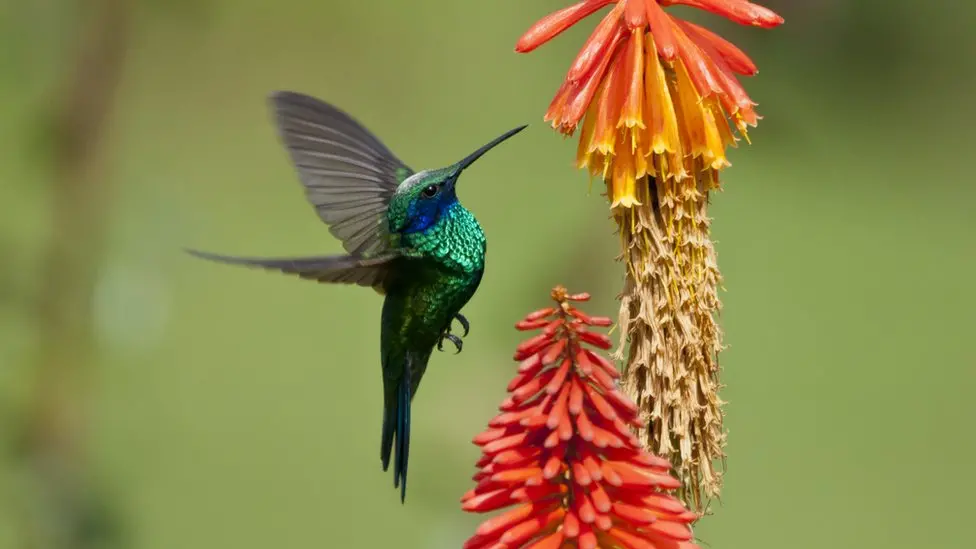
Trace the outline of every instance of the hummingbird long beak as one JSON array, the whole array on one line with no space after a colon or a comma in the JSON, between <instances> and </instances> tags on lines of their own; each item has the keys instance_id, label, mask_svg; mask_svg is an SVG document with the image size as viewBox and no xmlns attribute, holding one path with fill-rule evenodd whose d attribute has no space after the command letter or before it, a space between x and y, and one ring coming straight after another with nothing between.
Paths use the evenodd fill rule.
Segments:
<instances>
[{"instance_id":1,"label":"hummingbird long beak","mask_svg":"<svg viewBox=\"0 0 976 549\"><path fill-rule=\"evenodd\" d=\"M514 135L525 129L528 125L523 125L507 132L496 138L487 144L481 147L456 164L453 171L453 178L455 178L466 168L477 160L488 151Z\"/></svg>"}]
</instances>

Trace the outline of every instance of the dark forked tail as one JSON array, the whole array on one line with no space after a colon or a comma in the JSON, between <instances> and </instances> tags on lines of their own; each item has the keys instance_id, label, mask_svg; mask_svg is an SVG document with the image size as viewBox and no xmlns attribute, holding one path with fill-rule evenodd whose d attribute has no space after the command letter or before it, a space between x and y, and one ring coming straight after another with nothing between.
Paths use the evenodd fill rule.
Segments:
<instances>
[{"instance_id":1,"label":"dark forked tail","mask_svg":"<svg viewBox=\"0 0 976 549\"><path fill-rule=\"evenodd\" d=\"M381 456L384 471L388 471L391 455L394 450L394 438L396 442L394 462L394 487L401 487L401 503L405 502L410 438L411 392L411 367L409 355L403 369L403 374L397 379L390 379L384 375L384 413L382 431Z\"/></svg>"}]
</instances>

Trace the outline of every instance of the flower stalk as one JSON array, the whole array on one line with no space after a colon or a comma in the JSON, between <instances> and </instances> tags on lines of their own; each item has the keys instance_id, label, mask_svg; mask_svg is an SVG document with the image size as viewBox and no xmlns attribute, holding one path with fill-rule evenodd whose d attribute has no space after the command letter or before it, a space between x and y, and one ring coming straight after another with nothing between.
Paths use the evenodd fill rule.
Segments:
<instances>
[{"instance_id":1,"label":"flower stalk","mask_svg":"<svg viewBox=\"0 0 976 549\"><path fill-rule=\"evenodd\" d=\"M681 484L669 474L670 462L645 452L629 428L640 426L637 407L616 389L617 369L597 351L611 348L609 337L590 328L610 326L610 318L588 316L572 304L590 299L588 294L571 295L561 286L551 292L557 306L534 311L515 325L521 331L541 331L517 347L518 373L508 386L509 396L500 407L501 413L489 422L489 428L473 440L483 451L475 478L477 486L463 496L462 505L464 511L482 513L511 508L484 522L464 545L465 549L516 547L540 549L575 548L642 548L695 549L689 524L698 517L668 492Z\"/></svg>"},{"instance_id":2,"label":"flower stalk","mask_svg":"<svg viewBox=\"0 0 976 549\"><path fill-rule=\"evenodd\" d=\"M531 51L602 8L612 6L583 45L544 116L556 130L569 136L579 131L576 166L604 180L612 214L621 239L621 260L627 265L619 315L620 343L615 359L625 361L623 386L639 408L639 417L648 425L639 432L646 450L669 458L681 479L681 498L699 510L706 508L708 499L719 495L722 481L718 465L724 458L725 435L720 390L718 355L722 348L721 332L715 317L721 306L717 292L721 281L707 213L710 194L720 188L719 172L730 165L725 152L759 122L755 106L737 78L757 74L756 65L736 46L703 27L671 16L664 8L678 4L702 9L745 25L772 28L784 22L775 12L743 0L584 0L542 18L521 37L516 46L518 53Z\"/></svg>"}]
</instances>

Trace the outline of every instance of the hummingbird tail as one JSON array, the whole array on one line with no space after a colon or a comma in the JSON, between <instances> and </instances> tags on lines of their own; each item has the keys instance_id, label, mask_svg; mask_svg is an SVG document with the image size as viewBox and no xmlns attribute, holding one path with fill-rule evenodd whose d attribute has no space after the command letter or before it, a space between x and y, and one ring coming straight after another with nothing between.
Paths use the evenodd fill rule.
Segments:
<instances>
[{"instance_id":1,"label":"hummingbird tail","mask_svg":"<svg viewBox=\"0 0 976 549\"><path fill-rule=\"evenodd\" d=\"M409 364L404 369L404 374L397 382L397 386L393 395L389 395L385 400L382 438L381 457L384 471L387 471L390 463L391 453L394 453L394 438L396 443L394 462L394 487L399 487L401 491L401 502L405 501L409 452L410 435L411 389L410 371Z\"/></svg>"}]
</instances>

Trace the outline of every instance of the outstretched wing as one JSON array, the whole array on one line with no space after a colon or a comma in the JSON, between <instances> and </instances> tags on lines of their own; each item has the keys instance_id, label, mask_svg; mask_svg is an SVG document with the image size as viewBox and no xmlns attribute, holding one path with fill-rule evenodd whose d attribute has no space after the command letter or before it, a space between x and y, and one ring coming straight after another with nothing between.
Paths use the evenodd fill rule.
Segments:
<instances>
[{"instance_id":1,"label":"outstretched wing","mask_svg":"<svg viewBox=\"0 0 976 549\"><path fill-rule=\"evenodd\" d=\"M344 255L298 258L251 258L227 256L194 250L185 250L190 254L203 259L229 264L273 270L296 275L304 279L315 280L320 282L353 284L376 289L382 293L386 281L393 270L392 260L399 256L395 253L388 253L366 258Z\"/></svg>"},{"instance_id":2,"label":"outstretched wing","mask_svg":"<svg viewBox=\"0 0 976 549\"><path fill-rule=\"evenodd\" d=\"M359 256L380 254L389 249L386 213L390 201L399 183L414 172L405 165L377 138L358 122L337 108L312 97L293 92L282 91L272 94L271 101L281 138L291 157L306 191L306 195L334 236L342 240L344 248L351 254Z\"/></svg>"}]
</instances>

